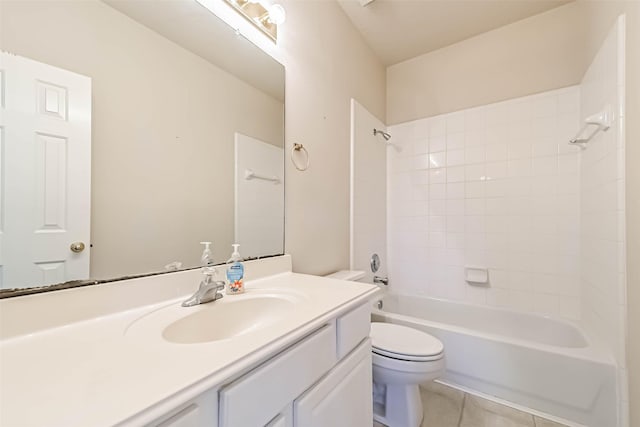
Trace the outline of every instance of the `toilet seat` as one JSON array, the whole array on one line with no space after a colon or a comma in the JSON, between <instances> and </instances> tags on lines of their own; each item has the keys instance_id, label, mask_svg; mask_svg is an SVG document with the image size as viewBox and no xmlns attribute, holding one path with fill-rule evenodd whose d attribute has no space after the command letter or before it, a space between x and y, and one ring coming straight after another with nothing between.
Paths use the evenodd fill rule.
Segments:
<instances>
[{"instance_id":1,"label":"toilet seat","mask_svg":"<svg viewBox=\"0 0 640 427\"><path fill-rule=\"evenodd\" d=\"M443 358L444 347L441 341L434 337L424 332L400 325L378 322L372 322L370 335L372 342L372 350L374 354L402 361L425 362L437 360Z\"/></svg>"}]
</instances>

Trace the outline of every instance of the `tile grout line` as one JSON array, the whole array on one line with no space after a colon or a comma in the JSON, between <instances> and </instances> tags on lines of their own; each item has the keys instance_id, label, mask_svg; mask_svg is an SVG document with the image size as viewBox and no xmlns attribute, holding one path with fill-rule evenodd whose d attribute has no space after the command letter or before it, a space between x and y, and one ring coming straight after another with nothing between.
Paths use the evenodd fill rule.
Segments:
<instances>
[{"instance_id":1,"label":"tile grout line","mask_svg":"<svg viewBox=\"0 0 640 427\"><path fill-rule=\"evenodd\" d=\"M462 419L465 406L466 405L467 393L465 392L463 396L463 399L459 416L457 427L460 427Z\"/></svg>"}]
</instances>

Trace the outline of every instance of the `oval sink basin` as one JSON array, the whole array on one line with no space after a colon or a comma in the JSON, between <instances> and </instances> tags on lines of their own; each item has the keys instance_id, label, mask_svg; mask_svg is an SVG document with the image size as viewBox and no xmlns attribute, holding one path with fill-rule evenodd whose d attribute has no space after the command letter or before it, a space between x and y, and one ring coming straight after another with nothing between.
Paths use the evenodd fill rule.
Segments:
<instances>
[{"instance_id":1,"label":"oval sink basin","mask_svg":"<svg viewBox=\"0 0 640 427\"><path fill-rule=\"evenodd\" d=\"M286 318L305 297L296 293L264 290L253 290L241 295L227 296L219 300L191 307L181 307L181 301L159 308L140 317L131 323L125 331L125 335L138 340L160 339L165 342L184 344L206 343L234 338L260 330Z\"/></svg>"},{"instance_id":2,"label":"oval sink basin","mask_svg":"<svg viewBox=\"0 0 640 427\"><path fill-rule=\"evenodd\" d=\"M237 299L239 296L231 296L226 301L221 300L196 307L197 311L171 323L162 331L162 336L168 341L176 343L199 343L232 338L263 328L281 319L294 307L294 303L287 299L270 296L265 296Z\"/></svg>"}]
</instances>

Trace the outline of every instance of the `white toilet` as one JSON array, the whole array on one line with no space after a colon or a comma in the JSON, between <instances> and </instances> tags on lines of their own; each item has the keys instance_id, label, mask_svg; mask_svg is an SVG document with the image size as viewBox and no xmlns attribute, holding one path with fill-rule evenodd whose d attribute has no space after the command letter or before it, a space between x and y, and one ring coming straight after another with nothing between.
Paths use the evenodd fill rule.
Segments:
<instances>
[{"instance_id":1,"label":"white toilet","mask_svg":"<svg viewBox=\"0 0 640 427\"><path fill-rule=\"evenodd\" d=\"M423 408L418 385L438 378L445 372L444 345L436 338L424 332L408 327L390 323L372 322L370 336L372 341L374 420L390 427L419 427L423 417ZM339 271L326 277L344 280L358 280L364 278L364 271Z\"/></svg>"},{"instance_id":2,"label":"white toilet","mask_svg":"<svg viewBox=\"0 0 640 427\"><path fill-rule=\"evenodd\" d=\"M442 375L445 367L444 356L444 346L438 339L426 333L409 327L388 323L372 322L370 335L372 342L374 397L374 419L390 427L418 427L421 423L423 416L423 409L419 389L419 384L434 380Z\"/></svg>"}]
</instances>

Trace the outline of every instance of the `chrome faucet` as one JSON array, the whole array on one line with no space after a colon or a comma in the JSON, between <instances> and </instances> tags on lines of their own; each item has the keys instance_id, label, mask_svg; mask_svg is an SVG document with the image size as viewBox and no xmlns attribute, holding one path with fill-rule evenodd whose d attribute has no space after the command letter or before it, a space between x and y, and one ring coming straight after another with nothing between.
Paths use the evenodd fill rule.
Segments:
<instances>
[{"instance_id":1,"label":"chrome faucet","mask_svg":"<svg viewBox=\"0 0 640 427\"><path fill-rule=\"evenodd\" d=\"M386 277L382 277L375 275L374 274L373 280L374 284L382 284L386 286L388 286L389 279Z\"/></svg>"},{"instance_id":2,"label":"chrome faucet","mask_svg":"<svg viewBox=\"0 0 640 427\"><path fill-rule=\"evenodd\" d=\"M213 276L217 274L216 268L209 267L203 269L204 277L200 283L197 291L189 298L182 303L182 307L189 307L200 304L206 303L220 299L224 296L221 292L225 286L225 281L217 281L213 280Z\"/></svg>"}]
</instances>

